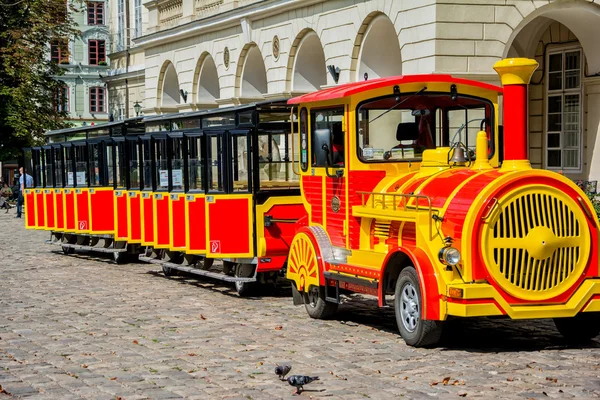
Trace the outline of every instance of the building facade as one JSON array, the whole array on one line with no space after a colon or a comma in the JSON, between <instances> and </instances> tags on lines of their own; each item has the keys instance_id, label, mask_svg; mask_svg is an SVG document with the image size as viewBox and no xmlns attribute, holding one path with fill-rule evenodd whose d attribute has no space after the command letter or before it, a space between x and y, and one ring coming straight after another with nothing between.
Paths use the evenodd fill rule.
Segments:
<instances>
[{"instance_id":1,"label":"building facade","mask_svg":"<svg viewBox=\"0 0 600 400\"><path fill-rule=\"evenodd\" d=\"M63 88L54 94L56 107L69 113L68 119L75 126L88 125L100 123L107 121L109 117L107 106L107 92L103 78L109 71L109 61L107 57L107 46L109 42L109 33L106 16L108 5L107 0L97 0L75 5L82 10L72 14L81 33L80 37L65 38L50 43L50 57L64 69L65 74L56 78L64 83Z\"/></svg>"},{"instance_id":2,"label":"building facade","mask_svg":"<svg viewBox=\"0 0 600 400\"><path fill-rule=\"evenodd\" d=\"M144 0L144 34L134 39L128 54L138 55L137 67L145 76L137 95L143 91L143 110L146 115L188 111L291 96L338 84L391 75L442 73L498 84L499 80L491 66L504 57L534 57L540 65L530 84L529 155L534 167L561 171L571 179L598 180L600 176L600 49L596 42L600 35L600 0L566 0L544 1L522 0L453 1L449 0L328 0Z\"/></svg>"}]
</instances>

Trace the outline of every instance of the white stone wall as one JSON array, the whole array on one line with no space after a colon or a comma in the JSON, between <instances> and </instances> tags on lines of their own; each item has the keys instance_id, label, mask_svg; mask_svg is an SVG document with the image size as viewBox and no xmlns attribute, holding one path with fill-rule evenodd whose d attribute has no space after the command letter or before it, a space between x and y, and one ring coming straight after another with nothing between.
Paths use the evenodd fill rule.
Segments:
<instances>
[{"instance_id":1,"label":"white stone wall","mask_svg":"<svg viewBox=\"0 0 600 400\"><path fill-rule=\"evenodd\" d=\"M164 112L159 103L159 91L163 89L161 72L169 61L176 67L179 87L191 94L196 92L194 87L200 60L207 51L215 61L220 89L219 105L237 104L246 100L240 97L241 78L245 68L253 68L243 64L245 51L251 46L257 46L261 53L267 75L267 91L265 99L292 95L293 56L302 37L309 31L314 31L321 43L326 64L339 68L339 84L362 79L361 63L375 63L387 57L375 57L365 60L359 57L369 53L361 46L382 46L379 55L399 49L401 62L396 70L404 74L427 73L444 73L498 84L499 80L492 67L495 62L507 56L541 57L539 53L540 41L547 43L553 20L568 28L552 36L551 41L580 40L591 72L600 72L600 48L596 45L600 33L600 0L540 1L534 0L371 0L356 2L352 0L335 0L320 2L311 0L278 2L269 1L256 3L242 12L237 10L195 21L167 30L151 32L137 41L145 50L145 93L144 106L147 114ZM571 177L600 179L600 167L594 166L590 150L598 147L598 137L587 132L598 132L597 85L596 81L585 84L584 120L585 162L583 173ZM537 167L544 166L544 115L545 109L543 85L533 85L530 90L531 162ZM369 41L367 37L375 22L391 24L395 35L383 43ZM179 111L197 109L193 96L188 96L188 103L176 106ZM280 53L278 57L273 56L273 40L276 35L279 40ZM327 86L337 84L325 68ZM230 60L228 68L224 62L224 48L229 50Z\"/></svg>"}]
</instances>

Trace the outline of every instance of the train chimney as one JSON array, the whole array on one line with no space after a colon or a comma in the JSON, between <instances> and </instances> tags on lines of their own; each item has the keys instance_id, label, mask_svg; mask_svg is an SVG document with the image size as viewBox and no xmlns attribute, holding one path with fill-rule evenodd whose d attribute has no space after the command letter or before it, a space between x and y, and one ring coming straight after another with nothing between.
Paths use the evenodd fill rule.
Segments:
<instances>
[{"instance_id":1,"label":"train chimney","mask_svg":"<svg viewBox=\"0 0 600 400\"><path fill-rule=\"evenodd\" d=\"M535 60L524 58L511 58L496 62L494 68L499 75L504 89L503 105L504 121L504 159L501 169L524 169L531 168L528 158L528 85L532 75L539 65Z\"/></svg>"}]
</instances>

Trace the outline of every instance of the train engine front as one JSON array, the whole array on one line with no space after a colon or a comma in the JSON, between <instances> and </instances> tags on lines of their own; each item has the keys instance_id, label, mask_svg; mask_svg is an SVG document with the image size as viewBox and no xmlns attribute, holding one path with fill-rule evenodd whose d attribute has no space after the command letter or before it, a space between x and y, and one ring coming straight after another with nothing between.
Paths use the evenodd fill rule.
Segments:
<instances>
[{"instance_id":1,"label":"train engine front","mask_svg":"<svg viewBox=\"0 0 600 400\"><path fill-rule=\"evenodd\" d=\"M357 83L291 100L292 104L299 104L300 159L301 189L309 217L299 229L288 256L287 277L292 281L296 304L304 303L311 318L326 318L336 310L340 293L358 292L377 296L381 307L388 303L392 295L398 327L407 344L418 346L432 345L440 339L444 320L450 317L505 316L515 319L553 318L562 335L576 341L591 339L600 333L600 289L598 249L599 233L598 218L589 199L572 181L555 172L532 169L528 159L527 126L527 85L538 64L532 59L506 59L495 64L504 88L442 75L397 77L368 83ZM498 135L498 94L504 94L504 135ZM337 162L330 153L338 148Z\"/></svg>"}]
</instances>

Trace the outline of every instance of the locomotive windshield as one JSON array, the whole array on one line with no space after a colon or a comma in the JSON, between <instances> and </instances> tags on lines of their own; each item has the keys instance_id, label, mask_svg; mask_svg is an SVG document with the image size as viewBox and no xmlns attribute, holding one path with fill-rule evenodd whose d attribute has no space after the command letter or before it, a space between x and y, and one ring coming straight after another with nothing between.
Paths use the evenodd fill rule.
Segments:
<instances>
[{"instance_id":1,"label":"locomotive windshield","mask_svg":"<svg viewBox=\"0 0 600 400\"><path fill-rule=\"evenodd\" d=\"M421 161L424 150L440 147L450 147L460 142L474 152L476 133L483 128L493 144L493 108L491 103L485 99L444 93L429 93L422 90L416 93L399 94L366 101L360 104L357 111L358 125L358 146L359 158L365 162Z\"/></svg>"}]
</instances>

